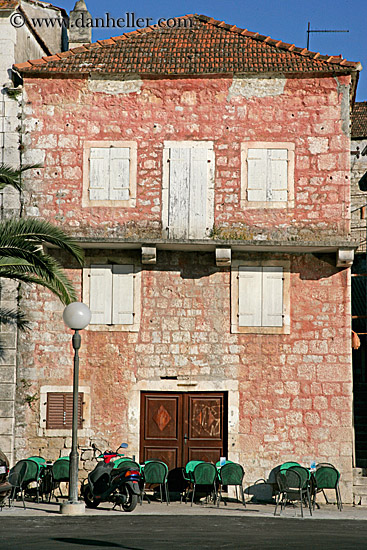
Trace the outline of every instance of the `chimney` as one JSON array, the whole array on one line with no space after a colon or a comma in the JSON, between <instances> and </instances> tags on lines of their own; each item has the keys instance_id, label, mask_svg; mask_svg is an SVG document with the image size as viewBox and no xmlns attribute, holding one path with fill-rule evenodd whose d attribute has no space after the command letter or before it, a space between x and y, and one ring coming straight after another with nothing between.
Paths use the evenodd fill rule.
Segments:
<instances>
[{"instance_id":1,"label":"chimney","mask_svg":"<svg viewBox=\"0 0 367 550\"><path fill-rule=\"evenodd\" d=\"M73 10L70 12L69 25L69 49L74 48L86 43L91 43L92 33L92 29L90 21L91 19L91 14L89 13L84 0L78 0L75 5Z\"/></svg>"}]
</instances>

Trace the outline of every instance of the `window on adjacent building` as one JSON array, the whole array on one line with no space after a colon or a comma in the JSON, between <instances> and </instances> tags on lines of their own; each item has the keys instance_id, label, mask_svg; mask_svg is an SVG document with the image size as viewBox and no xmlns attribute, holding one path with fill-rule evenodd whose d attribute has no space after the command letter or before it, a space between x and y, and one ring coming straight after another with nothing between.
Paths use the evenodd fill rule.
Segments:
<instances>
[{"instance_id":1,"label":"window on adjacent building","mask_svg":"<svg viewBox=\"0 0 367 550\"><path fill-rule=\"evenodd\" d=\"M93 326L97 326L106 325L112 327L119 327L118 330L137 330L139 321L140 299L139 280L138 273L135 273L134 265L130 264L118 265L92 265L84 271L83 298L90 308L92 315L89 328L93 329Z\"/></svg>"},{"instance_id":2,"label":"window on adjacent building","mask_svg":"<svg viewBox=\"0 0 367 550\"><path fill-rule=\"evenodd\" d=\"M182 142L165 142L163 156L163 186L162 190L163 204L162 211L163 225L166 229L170 238L203 238L208 235L212 229L214 220L214 159L213 142L194 141L184 141Z\"/></svg>"},{"instance_id":3,"label":"window on adjacent building","mask_svg":"<svg viewBox=\"0 0 367 550\"><path fill-rule=\"evenodd\" d=\"M72 425L73 397L73 393L49 392L47 396L46 423L46 429L71 429ZM83 428L83 393L78 393L78 428Z\"/></svg>"},{"instance_id":4,"label":"window on adjacent building","mask_svg":"<svg viewBox=\"0 0 367 550\"><path fill-rule=\"evenodd\" d=\"M247 142L242 145L242 201L246 207L278 207L293 206L294 200L294 144L282 143Z\"/></svg>"},{"instance_id":5,"label":"window on adjacent building","mask_svg":"<svg viewBox=\"0 0 367 550\"><path fill-rule=\"evenodd\" d=\"M232 332L242 332L289 333L289 269L286 263L282 264L277 261L275 266L268 262L264 262L260 265L252 264L242 264L236 261L232 269Z\"/></svg>"},{"instance_id":6,"label":"window on adjacent building","mask_svg":"<svg viewBox=\"0 0 367 550\"><path fill-rule=\"evenodd\" d=\"M135 142L108 142L86 142L84 150L84 172L83 195L83 206L135 206L136 192L137 148Z\"/></svg>"}]
</instances>

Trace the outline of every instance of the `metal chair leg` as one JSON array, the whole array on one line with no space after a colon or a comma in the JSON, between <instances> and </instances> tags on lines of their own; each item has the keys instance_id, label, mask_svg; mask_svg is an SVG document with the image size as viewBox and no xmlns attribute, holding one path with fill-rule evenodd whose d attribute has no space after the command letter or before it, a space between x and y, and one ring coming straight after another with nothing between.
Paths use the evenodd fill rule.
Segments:
<instances>
[{"instance_id":1,"label":"metal chair leg","mask_svg":"<svg viewBox=\"0 0 367 550\"><path fill-rule=\"evenodd\" d=\"M196 485L194 482L193 492L192 496L191 507L193 504L195 491L195 487Z\"/></svg>"}]
</instances>

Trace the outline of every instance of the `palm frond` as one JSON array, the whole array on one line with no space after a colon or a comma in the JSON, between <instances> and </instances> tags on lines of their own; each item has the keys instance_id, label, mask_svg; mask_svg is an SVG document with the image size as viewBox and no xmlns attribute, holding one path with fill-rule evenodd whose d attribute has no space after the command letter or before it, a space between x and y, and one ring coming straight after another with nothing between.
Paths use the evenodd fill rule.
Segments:
<instances>
[{"instance_id":1,"label":"palm frond","mask_svg":"<svg viewBox=\"0 0 367 550\"><path fill-rule=\"evenodd\" d=\"M12 280L15 280L29 284L37 284L49 289L60 299L63 304L67 305L72 302L77 300L77 296L73 285L63 272L62 268L58 268L55 272L54 277L49 279L30 273L26 273L14 270L5 272L0 271L0 277Z\"/></svg>"},{"instance_id":2,"label":"palm frond","mask_svg":"<svg viewBox=\"0 0 367 550\"><path fill-rule=\"evenodd\" d=\"M68 252L82 265L84 254L80 246L76 244L72 238L59 228L46 221L29 218L26 219L10 219L1 223L0 248L0 255L4 255L2 249L10 246L14 239L21 239L22 241L35 243L39 244L44 243L56 246Z\"/></svg>"},{"instance_id":3,"label":"palm frond","mask_svg":"<svg viewBox=\"0 0 367 550\"><path fill-rule=\"evenodd\" d=\"M29 322L26 318L25 314L19 309L12 309L1 307L0 310L0 325L15 325L21 330L26 330L29 326Z\"/></svg>"},{"instance_id":4,"label":"palm frond","mask_svg":"<svg viewBox=\"0 0 367 550\"><path fill-rule=\"evenodd\" d=\"M23 187L21 179L21 176L23 172L28 170L43 167L39 164L28 164L16 169L11 166L7 164L2 163L0 166L0 190L4 189L8 184L14 188L19 191L21 191Z\"/></svg>"}]
</instances>

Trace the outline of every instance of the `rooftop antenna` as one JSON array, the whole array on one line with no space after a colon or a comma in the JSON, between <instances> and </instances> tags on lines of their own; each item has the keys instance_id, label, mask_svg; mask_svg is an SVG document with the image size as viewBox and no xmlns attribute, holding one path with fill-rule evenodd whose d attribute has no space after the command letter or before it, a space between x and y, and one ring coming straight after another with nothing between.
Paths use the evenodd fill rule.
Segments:
<instances>
[{"instance_id":1,"label":"rooftop antenna","mask_svg":"<svg viewBox=\"0 0 367 550\"><path fill-rule=\"evenodd\" d=\"M348 30L311 30L310 23L311 22L308 22L307 37L307 50L309 50L310 34L313 33L347 33L350 31Z\"/></svg>"}]
</instances>

